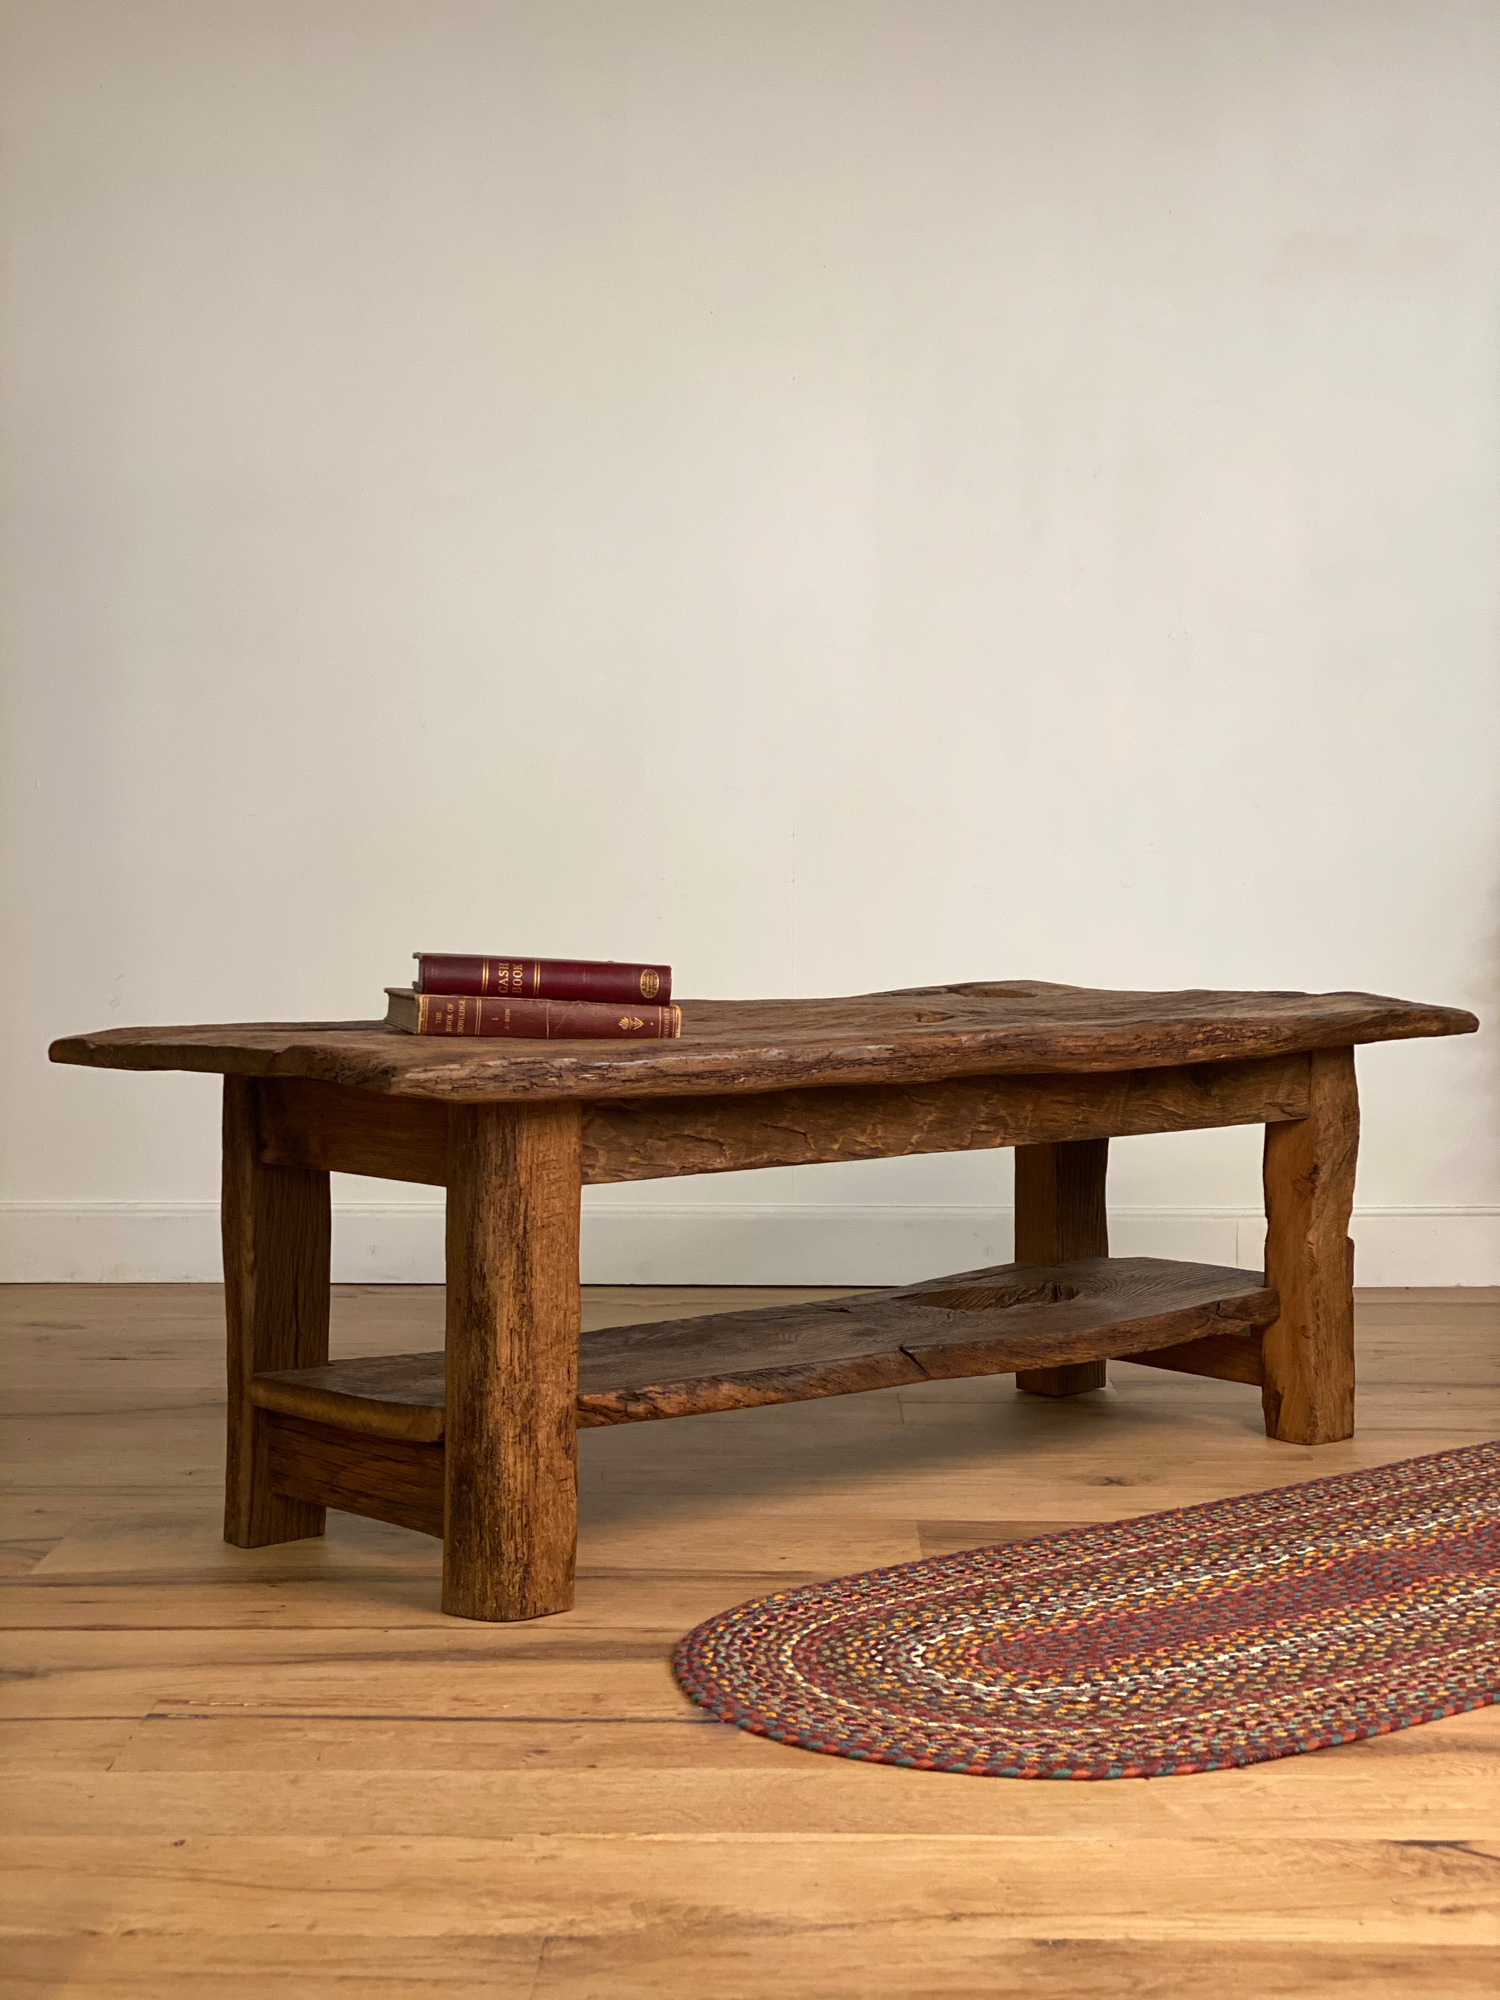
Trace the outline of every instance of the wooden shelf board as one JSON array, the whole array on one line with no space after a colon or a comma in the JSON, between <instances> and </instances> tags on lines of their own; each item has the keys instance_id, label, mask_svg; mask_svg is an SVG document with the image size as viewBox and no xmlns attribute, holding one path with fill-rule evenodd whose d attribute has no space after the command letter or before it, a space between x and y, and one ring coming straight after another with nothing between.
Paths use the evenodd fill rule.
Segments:
<instances>
[{"instance_id":1,"label":"wooden shelf board","mask_svg":"<svg viewBox=\"0 0 1500 2000\"><path fill-rule=\"evenodd\" d=\"M1095 1258L1047 1266L1010 1264L837 1300L597 1330L580 1342L578 1421L586 1426L704 1413L955 1377L994 1374L1108 1358L1133 1358L1199 1373L1191 1348L1201 1344L1201 1372L1258 1381L1260 1330L1276 1318L1280 1302L1259 1273L1159 1259ZM249 1387L252 1402L288 1417L378 1438L437 1444L444 1431L444 1355L435 1352L335 1362L321 1367L259 1374Z\"/></svg>"}]
</instances>

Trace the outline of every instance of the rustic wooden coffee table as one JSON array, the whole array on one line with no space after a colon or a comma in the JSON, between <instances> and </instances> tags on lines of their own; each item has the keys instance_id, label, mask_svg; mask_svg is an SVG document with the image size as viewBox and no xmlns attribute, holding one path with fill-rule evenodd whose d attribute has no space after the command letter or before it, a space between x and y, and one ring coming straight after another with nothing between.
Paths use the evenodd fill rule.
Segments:
<instances>
[{"instance_id":1,"label":"rustic wooden coffee table","mask_svg":"<svg viewBox=\"0 0 1500 2000\"><path fill-rule=\"evenodd\" d=\"M116 1029L54 1043L59 1063L224 1073L223 1227L229 1378L225 1538L245 1548L320 1534L330 1505L443 1537L445 1611L478 1620L520 1620L567 1609L573 1597L577 1427L716 1411L949 1377L1014 1372L1024 1390L1061 1397L1103 1386L1107 1357L1260 1385L1269 1435L1307 1445L1349 1437L1353 1426L1351 1214L1358 1130L1353 1044L1473 1031L1471 1013L1360 994L1129 993L1010 981L806 1001L686 1002L678 1042L563 1043L418 1039L369 1022ZM1009 1146L1016 1149L1016 1263L845 1299L580 1334L579 1223L582 1185L742 1169ZM1266 1273L1108 1255L1104 1192L1109 1137L1262 1122L1265 1126ZM329 1363L330 1170L446 1186L446 1352Z\"/></svg>"}]
</instances>

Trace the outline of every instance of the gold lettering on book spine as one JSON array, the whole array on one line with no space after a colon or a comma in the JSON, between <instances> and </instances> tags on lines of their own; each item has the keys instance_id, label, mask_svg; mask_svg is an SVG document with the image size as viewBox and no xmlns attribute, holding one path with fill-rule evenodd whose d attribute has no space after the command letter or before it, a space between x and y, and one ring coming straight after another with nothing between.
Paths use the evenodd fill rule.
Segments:
<instances>
[{"instance_id":1,"label":"gold lettering on book spine","mask_svg":"<svg viewBox=\"0 0 1500 2000\"><path fill-rule=\"evenodd\" d=\"M653 967L644 967L640 973L640 989L643 998L649 1001L654 999L660 988L660 977Z\"/></svg>"}]
</instances>

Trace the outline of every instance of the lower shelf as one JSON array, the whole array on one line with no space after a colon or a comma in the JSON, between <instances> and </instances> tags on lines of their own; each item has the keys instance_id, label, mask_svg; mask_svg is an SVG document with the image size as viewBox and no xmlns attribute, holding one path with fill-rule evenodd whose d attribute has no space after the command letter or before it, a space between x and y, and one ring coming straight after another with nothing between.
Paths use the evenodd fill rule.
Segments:
<instances>
[{"instance_id":1,"label":"lower shelf","mask_svg":"<svg viewBox=\"0 0 1500 2000\"><path fill-rule=\"evenodd\" d=\"M829 1301L612 1328L584 1334L580 1343L578 1423L587 1426L705 1413L964 1376L981 1376L1113 1357L1249 1382L1261 1381L1260 1330L1276 1318L1280 1301L1258 1272L1154 1259L1101 1258L1051 1266L1007 1265ZM444 1432L444 1356L438 1352L334 1362L323 1367L258 1375L250 1386L251 1400L270 1412L343 1433L433 1446Z\"/></svg>"},{"instance_id":2,"label":"lower shelf","mask_svg":"<svg viewBox=\"0 0 1500 2000\"><path fill-rule=\"evenodd\" d=\"M1046 1267L1009 1265L838 1300L605 1329L581 1337L577 1422L589 1426L719 1411L955 1377L986 1375L1112 1358L1254 1383L1261 1381L1261 1329L1276 1319L1280 1301L1258 1273L1160 1260L1104 1258ZM442 1536L444 1512L444 1356L436 1352L355 1360L257 1376L250 1397L265 1411L270 1483L275 1492Z\"/></svg>"}]
</instances>

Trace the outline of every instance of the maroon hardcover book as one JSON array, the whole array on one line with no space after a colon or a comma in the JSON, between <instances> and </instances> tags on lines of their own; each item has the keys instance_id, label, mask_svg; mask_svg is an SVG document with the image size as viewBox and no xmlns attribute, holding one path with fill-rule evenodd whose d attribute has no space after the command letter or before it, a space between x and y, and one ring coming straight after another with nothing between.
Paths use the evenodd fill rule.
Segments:
<instances>
[{"instance_id":1,"label":"maroon hardcover book","mask_svg":"<svg viewBox=\"0 0 1500 2000\"><path fill-rule=\"evenodd\" d=\"M422 1035L551 1039L673 1039L681 1034L681 1010L675 1005L505 998L452 994L423 994L407 988L388 988L387 1026Z\"/></svg>"},{"instance_id":2,"label":"maroon hardcover book","mask_svg":"<svg viewBox=\"0 0 1500 2000\"><path fill-rule=\"evenodd\" d=\"M524 957L418 953L415 991L428 994L457 994L492 997L665 1004L671 1000L671 966L599 961L536 959Z\"/></svg>"}]
</instances>

